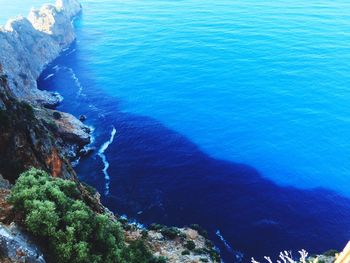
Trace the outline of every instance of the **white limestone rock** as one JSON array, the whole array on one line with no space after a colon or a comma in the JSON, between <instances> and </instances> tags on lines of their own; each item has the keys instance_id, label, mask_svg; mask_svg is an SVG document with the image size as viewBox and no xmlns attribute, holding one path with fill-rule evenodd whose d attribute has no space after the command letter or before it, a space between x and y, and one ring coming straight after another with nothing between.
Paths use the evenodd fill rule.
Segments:
<instances>
[{"instance_id":1,"label":"white limestone rock","mask_svg":"<svg viewBox=\"0 0 350 263\"><path fill-rule=\"evenodd\" d=\"M54 94L46 91L40 91L37 87L36 81L47 64L53 61L59 55L61 51L67 48L75 39L74 29L72 24L72 20L77 14L81 12L81 6L77 0L58 0L55 5L45 5L39 10L32 9L28 18L20 17L14 19L10 19L5 26L0 28L0 69L1 73L7 75L9 82L9 86L15 97L21 100L25 100L34 103L54 106L59 103L60 98Z\"/></svg>"}]
</instances>

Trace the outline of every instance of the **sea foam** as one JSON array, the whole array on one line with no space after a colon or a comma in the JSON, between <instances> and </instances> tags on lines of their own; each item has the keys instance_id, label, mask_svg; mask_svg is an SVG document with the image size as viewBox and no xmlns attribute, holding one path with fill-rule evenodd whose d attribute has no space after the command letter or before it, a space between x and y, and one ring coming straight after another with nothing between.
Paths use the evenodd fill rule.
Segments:
<instances>
[{"instance_id":1,"label":"sea foam","mask_svg":"<svg viewBox=\"0 0 350 263\"><path fill-rule=\"evenodd\" d=\"M107 195L109 194L110 184L110 177L108 173L108 169L110 165L105 154L104 154L105 152L112 143L113 143L115 135L116 135L116 130L114 126L113 129L111 133L110 139L104 143L101 147L98 152L99 157L102 159L104 166L103 171L105 179L105 195Z\"/></svg>"}]
</instances>

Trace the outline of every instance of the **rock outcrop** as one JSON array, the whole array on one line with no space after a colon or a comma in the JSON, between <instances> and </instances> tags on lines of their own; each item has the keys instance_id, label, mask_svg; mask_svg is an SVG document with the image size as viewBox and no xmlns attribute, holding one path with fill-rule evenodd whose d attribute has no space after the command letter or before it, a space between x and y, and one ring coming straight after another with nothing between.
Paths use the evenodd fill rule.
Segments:
<instances>
[{"instance_id":1,"label":"rock outcrop","mask_svg":"<svg viewBox=\"0 0 350 263\"><path fill-rule=\"evenodd\" d=\"M81 6L77 0L57 0L55 5L45 5L39 10L32 10L27 18L21 17L9 20L5 26L0 28L0 180L0 262L29 262L44 263L45 259L41 251L40 246L35 237L28 235L20 227L23 223L20 213L15 213L11 204L8 199L11 193L10 183L15 183L20 173L32 167L38 168L48 172L53 176L75 181L80 199L90 207L96 213L108 215L112 221L121 219L112 213L100 203L99 194L89 187L79 181L71 165L70 158L75 156L75 152L87 154L92 150L86 146L90 141L90 129L80 121L87 119L83 116L79 120L70 114L56 111L52 109L63 99L57 94L39 90L37 86L37 79L47 64L51 62L74 41L75 37L72 20L81 10ZM215 252L207 239L200 235L196 230L171 228L170 234L175 232L176 238L171 238L165 233L167 228L150 231L136 227L128 222L124 222L125 226L124 233L128 242L142 237L154 255L167 257L170 262L218 262ZM185 247L189 241L195 248L189 250ZM147 232L147 237L142 236Z\"/></svg>"},{"instance_id":2,"label":"rock outcrop","mask_svg":"<svg viewBox=\"0 0 350 263\"><path fill-rule=\"evenodd\" d=\"M9 262L17 262L40 263L44 263L46 262L44 258L43 254L40 250L35 244L31 243L31 239L19 228L14 224L7 226L0 224L0 250L2 254L3 259Z\"/></svg>"},{"instance_id":3,"label":"rock outcrop","mask_svg":"<svg viewBox=\"0 0 350 263\"><path fill-rule=\"evenodd\" d=\"M0 28L0 76L6 80L7 90L8 96L19 101L25 101L35 108L35 113L39 119L43 119L46 124L52 128L56 128L55 132L64 140L67 140L67 148L65 152L70 154L66 157L76 157L76 155L84 146L90 142L90 137L89 130L80 120L69 114L65 113L61 113L62 118L58 119L53 117L53 111L44 108L53 108L61 102L62 98L59 94L41 90L37 88L37 80L46 65L52 61L75 40L75 36L72 19L81 12L81 4L76 0L57 0L55 5L46 4L38 10L32 9L29 14L28 18L20 17L8 21L5 26ZM0 110L6 110L4 102L0 99ZM54 155L51 160L58 160Z\"/></svg>"},{"instance_id":4,"label":"rock outcrop","mask_svg":"<svg viewBox=\"0 0 350 263\"><path fill-rule=\"evenodd\" d=\"M56 127L52 118L48 119L44 119L38 116L42 116L43 109L27 103L19 101L11 95L11 90L5 77L0 77L0 100L3 106L0 112L0 173L8 180L13 183L17 178L20 173L33 166L48 171L53 175L69 179L75 179L75 174L63 150L63 141L58 133L50 130L52 126Z\"/></svg>"},{"instance_id":5,"label":"rock outcrop","mask_svg":"<svg viewBox=\"0 0 350 263\"><path fill-rule=\"evenodd\" d=\"M58 0L55 5L45 5L39 10L32 9L28 18L21 17L9 20L4 27L0 28L0 73L7 75L9 82L9 86L12 91L14 96L18 99L27 101L31 103L40 104L47 106L55 106L60 102L61 98L56 94L45 91L42 91L37 88L37 80L46 65L54 60L59 55L61 51L69 47L75 38L74 29L71 21L81 10L81 6L79 2L75 0Z\"/></svg>"}]
</instances>

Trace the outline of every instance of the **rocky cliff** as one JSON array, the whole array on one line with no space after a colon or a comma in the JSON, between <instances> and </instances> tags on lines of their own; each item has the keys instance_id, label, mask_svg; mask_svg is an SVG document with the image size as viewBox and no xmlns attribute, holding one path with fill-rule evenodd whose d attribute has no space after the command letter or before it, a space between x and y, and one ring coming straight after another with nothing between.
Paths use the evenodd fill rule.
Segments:
<instances>
[{"instance_id":1,"label":"rocky cliff","mask_svg":"<svg viewBox=\"0 0 350 263\"><path fill-rule=\"evenodd\" d=\"M0 182L0 262L48 262L45 252L45 243L42 239L38 244L36 237L25 232L22 213L15 212L8 198L11 194L11 185L15 183L20 174L31 167L35 167L48 172L52 176L75 181L79 197L95 214L106 214L111 221L120 221L123 226L125 238L128 243L142 239L153 254L167 258L167 262L218 262L219 258L210 241L193 229L168 228L164 226L151 230L142 229L113 214L100 203L99 195L84 184L80 183L70 163L70 159L86 145L90 142L90 130L83 123L70 114L56 111L54 107L62 101L59 95L38 89L36 80L47 64L51 62L74 41L75 37L72 19L81 12L81 6L77 0L57 0L55 5L45 5L39 10L32 10L27 18L21 17L9 20L5 26L0 28ZM188 248L188 242L194 248ZM40 248L44 243L44 249Z\"/></svg>"},{"instance_id":2,"label":"rocky cliff","mask_svg":"<svg viewBox=\"0 0 350 263\"><path fill-rule=\"evenodd\" d=\"M28 18L22 17L9 20L4 27L0 28L0 72L8 77L9 87L15 97L20 100L24 100L34 104L39 104L49 106L53 106L59 103L61 98L56 94L50 93L46 91L42 91L37 88L37 79L46 65L51 62L65 49L74 41L75 37L73 26L71 22L74 16L81 12L81 5L75 0L58 0L55 5L43 5L40 10L31 9Z\"/></svg>"},{"instance_id":3,"label":"rocky cliff","mask_svg":"<svg viewBox=\"0 0 350 263\"><path fill-rule=\"evenodd\" d=\"M22 102L26 102L33 108L35 108L35 115L45 123L47 127L56 128L55 132L59 133L59 137L65 140L66 155L74 158L75 154L71 150L79 151L79 149L90 142L89 129L73 116L66 113L56 113L47 109L56 106L62 99L60 95L55 93L39 90L37 86L37 79L47 64L51 62L65 49L75 40L74 28L71 20L81 12L81 6L79 2L75 0L57 0L56 5L43 5L40 10L32 9L30 12L28 18L21 17L9 20L6 25L0 28L0 75L6 82L6 96ZM0 98L0 110L5 110L7 109L4 101ZM51 162L57 159L54 154Z\"/></svg>"}]
</instances>

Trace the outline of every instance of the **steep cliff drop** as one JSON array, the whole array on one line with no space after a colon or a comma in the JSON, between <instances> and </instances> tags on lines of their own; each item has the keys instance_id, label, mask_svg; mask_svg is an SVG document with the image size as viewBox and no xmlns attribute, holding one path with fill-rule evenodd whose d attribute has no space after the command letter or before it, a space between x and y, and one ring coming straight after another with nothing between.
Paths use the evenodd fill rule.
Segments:
<instances>
[{"instance_id":1,"label":"steep cliff drop","mask_svg":"<svg viewBox=\"0 0 350 263\"><path fill-rule=\"evenodd\" d=\"M75 35L72 20L81 12L82 8L79 2L75 0L57 0L55 5L46 4L38 10L32 9L27 18L21 17L9 20L6 25L0 28L0 46L2 47L0 51L0 74L6 81L6 86L7 92L12 98L21 102L26 102L33 108L36 119L41 119L49 129L54 130L62 140L62 148L65 155L71 159L77 158L77 154L82 147L90 142L90 130L72 115L51 110L61 102L62 98L59 94L41 90L37 88L37 80L44 68L51 62L59 56L61 52L69 47L75 39ZM54 167L56 175L60 170L58 163L56 157L51 160L47 160L50 166ZM0 110L6 110L5 104L0 102Z\"/></svg>"},{"instance_id":2,"label":"steep cliff drop","mask_svg":"<svg viewBox=\"0 0 350 263\"><path fill-rule=\"evenodd\" d=\"M47 64L51 62L65 49L75 40L74 29L72 23L72 19L81 12L82 8L79 2L75 0L57 0L55 5L46 4L39 9L41 10L32 9L27 18L21 17L9 20L4 27L0 27L0 46L2 47L0 51L0 71L8 77L9 87L17 99L29 101L31 103L52 107L56 105L60 102L60 97L55 94L46 91L42 91L37 88L37 79Z\"/></svg>"}]
</instances>

